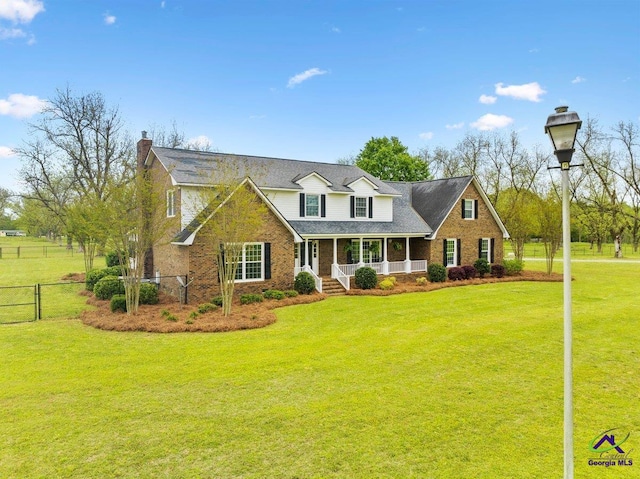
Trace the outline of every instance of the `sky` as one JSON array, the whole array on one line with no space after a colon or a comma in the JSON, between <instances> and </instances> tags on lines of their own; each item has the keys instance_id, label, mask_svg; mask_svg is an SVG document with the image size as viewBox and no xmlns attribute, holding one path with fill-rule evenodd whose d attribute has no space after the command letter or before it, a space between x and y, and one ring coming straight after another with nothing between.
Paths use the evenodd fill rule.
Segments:
<instances>
[{"instance_id":1,"label":"sky","mask_svg":"<svg viewBox=\"0 0 640 479\"><path fill-rule=\"evenodd\" d=\"M74 96L100 91L109 106L117 107L131 135L137 140L142 130L169 129L173 123L190 140L208 141L215 150L228 153L328 162L356 155L371 137L396 136L414 153L422 148L453 147L468 133L507 134L516 130L526 147L552 148L543 127L556 106L567 105L583 119L595 118L607 129L620 121L640 122L640 0L286 0L0 0L0 187L21 191L18 175L21 162L12 150L30 138L29 123L37 121L41 110L57 90L69 87Z\"/></svg>"}]
</instances>

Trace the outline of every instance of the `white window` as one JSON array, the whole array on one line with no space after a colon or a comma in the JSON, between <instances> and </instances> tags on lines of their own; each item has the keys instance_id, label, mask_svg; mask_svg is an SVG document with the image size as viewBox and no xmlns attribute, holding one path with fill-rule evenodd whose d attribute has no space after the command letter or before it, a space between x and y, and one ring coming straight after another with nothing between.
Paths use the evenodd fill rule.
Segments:
<instances>
[{"instance_id":1,"label":"white window","mask_svg":"<svg viewBox=\"0 0 640 479\"><path fill-rule=\"evenodd\" d=\"M381 240L363 240L363 257L362 259L364 263L375 263L380 262L382 253L381 249L382 245ZM356 263L360 261L360 242L357 238L351 241L351 254L352 262Z\"/></svg>"},{"instance_id":2,"label":"white window","mask_svg":"<svg viewBox=\"0 0 640 479\"><path fill-rule=\"evenodd\" d=\"M175 215L175 191L173 190L168 190L166 200L167 198L167 217L174 217Z\"/></svg>"},{"instance_id":3,"label":"white window","mask_svg":"<svg viewBox=\"0 0 640 479\"><path fill-rule=\"evenodd\" d=\"M306 204L305 212L307 217L320 217L320 195L307 194L305 198Z\"/></svg>"},{"instance_id":4,"label":"white window","mask_svg":"<svg viewBox=\"0 0 640 479\"><path fill-rule=\"evenodd\" d=\"M445 253L446 262L445 266L449 267L450 266L456 266L457 252L457 239L447 239L445 245L446 248Z\"/></svg>"},{"instance_id":5,"label":"white window","mask_svg":"<svg viewBox=\"0 0 640 479\"><path fill-rule=\"evenodd\" d=\"M463 218L466 219L475 219L476 215L476 200L470 199L464 199L463 202Z\"/></svg>"},{"instance_id":6,"label":"white window","mask_svg":"<svg viewBox=\"0 0 640 479\"><path fill-rule=\"evenodd\" d=\"M241 256L239 259L237 272L235 277L236 281L258 281L264 279L264 264L263 243L244 243Z\"/></svg>"},{"instance_id":7,"label":"white window","mask_svg":"<svg viewBox=\"0 0 640 479\"><path fill-rule=\"evenodd\" d=\"M482 238L480 241L480 245L479 258L487 260L487 262L491 263L492 258L490 253L491 239L489 238Z\"/></svg>"},{"instance_id":8,"label":"white window","mask_svg":"<svg viewBox=\"0 0 640 479\"><path fill-rule=\"evenodd\" d=\"M356 197L355 200L355 217L360 218L366 218L367 216L367 210L368 198L364 197Z\"/></svg>"}]
</instances>

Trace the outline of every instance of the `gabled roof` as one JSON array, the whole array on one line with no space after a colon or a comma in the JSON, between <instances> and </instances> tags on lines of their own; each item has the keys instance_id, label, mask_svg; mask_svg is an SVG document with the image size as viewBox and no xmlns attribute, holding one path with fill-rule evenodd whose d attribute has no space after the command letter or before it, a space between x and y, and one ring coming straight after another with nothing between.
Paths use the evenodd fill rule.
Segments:
<instances>
[{"instance_id":1,"label":"gabled roof","mask_svg":"<svg viewBox=\"0 0 640 479\"><path fill-rule=\"evenodd\" d=\"M508 238L509 234L483 189L474 176L464 176L459 177L408 183L387 182L396 189L410 187L411 206L429 225L433 229L432 238L437 237L437 232L459 202L468 186L473 183L503 233L503 238Z\"/></svg>"},{"instance_id":2,"label":"gabled roof","mask_svg":"<svg viewBox=\"0 0 640 479\"><path fill-rule=\"evenodd\" d=\"M398 195L399 193L391 186L354 165L347 165L262 157L166 148L152 146L146 161L147 165L156 157L171 176L175 185L190 185L199 186L210 185L216 173L228 176L232 174L239 178L250 177L260 189L276 189L303 190L302 186L298 183L300 179L313 174L320 176L327 182L330 192L349 193L353 191L345 182L345 178L356 179L364 177L377 188L377 193L383 195Z\"/></svg>"},{"instance_id":3,"label":"gabled roof","mask_svg":"<svg viewBox=\"0 0 640 479\"><path fill-rule=\"evenodd\" d=\"M222 207L233 194L232 193L220 203L214 211L208 206L187 225L172 241L173 244L184 245L192 245L195 237L205 223ZM234 191L246 185L250 186L272 212L292 234L295 242L301 242L302 238L299 235L286 220L275 206L260 190L250 178L245 178Z\"/></svg>"}]
</instances>

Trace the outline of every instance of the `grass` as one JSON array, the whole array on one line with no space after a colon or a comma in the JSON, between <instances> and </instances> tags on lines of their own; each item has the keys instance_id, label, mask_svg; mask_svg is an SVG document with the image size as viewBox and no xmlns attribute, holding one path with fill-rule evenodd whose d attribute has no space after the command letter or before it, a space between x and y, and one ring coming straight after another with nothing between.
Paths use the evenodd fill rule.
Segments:
<instances>
[{"instance_id":1,"label":"grass","mask_svg":"<svg viewBox=\"0 0 640 479\"><path fill-rule=\"evenodd\" d=\"M265 329L221 334L177 334L117 333L94 330L76 321L45 321L0 327L0 409L3 413L3 433L0 437L0 477L140 477L329 478L333 477L514 478L562 477L562 283L504 283L385 297L340 297L313 304L278 310L279 322ZM574 268L574 350L576 478L605 477L609 470L587 466L589 441L599 432L616 427L631 431L630 446L639 451L640 413L637 385L640 381L640 330L637 326L638 264L575 263ZM635 464L631 469L615 468L616 478L637 472ZM532 262L526 267L543 268L543 262Z\"/></svg>"},{"instance_id":2,"label":"grass","mask_svg":"<svg viewBox=\"0 0 640 479\"><path fill-rule=\"evenodd\" d=\"M34 319L34 305L25 303L34 303L34 285L38 283L47 286L42 286L42 309L44 318L70 318L77 317L82 310L87 308L86 299L76 294L83 289L83 284L63 285L52 285L62 281L62 277L70 273L85 271L82 253L51 255L45 258L42 253L42 248L47 247L52 243L30 238L2 238L0 245L6 250L8 244L15 250L19 245L22 252L27 248L34 248L40 252L40 256L26 255L22 254L20 258L15 255L9 256L5 254L0 261L0 324L15 321L26 321ZM96 258L96 264L104 264L104 258ZM1 305L17 304L18 302L25 305L6 307Z\"/></svg>"},{"instance_id":3,"label":"grass","mask_svg":"<svg viewBox=\"0 0 640 479\"><path fill-rule=\"evenodd\" d=\"M612 243L608 244L603 244L601 252L598 252L596 246L591 247L590 243L584 242L572 242L571 246L572 258L577 259L614 259L614 246ZM545 259L545 251L543 243L526 243L524 250L524 257ZM622 244L623 259L640 259L640 251L633 251L633 246L630 244ZM512 252L510 244L505 241L505 253L508 254ZM562 259L563 255L563 250L561 246L556 255L556 259Z\"/></svg>"}]
</instances>

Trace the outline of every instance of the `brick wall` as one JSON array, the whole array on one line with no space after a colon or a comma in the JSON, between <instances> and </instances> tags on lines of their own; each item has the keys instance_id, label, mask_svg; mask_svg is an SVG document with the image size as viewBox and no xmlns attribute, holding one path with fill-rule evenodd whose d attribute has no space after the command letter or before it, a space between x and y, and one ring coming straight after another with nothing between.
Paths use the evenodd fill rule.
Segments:
<instances>
[{"instance_id":1,"label":"brick wall","mask_svg":"<svg viewBox=\"0 0 640 479\"><path fill-rule=\"evenodd\" d=\"M494 219L489 209L472 182L462 195L462 199L473 199L478 200L478 219L462 219L461 207L460 203L456 204L448 217L437 232L437 238L431 241L431 246L428 261L443 264L443 240L455 238L461 240L461 265L473 265L479 256L478 243L479 238L494 238L494 263L502 264L504 252L503 245L503 235L501 229Z\"/></svg>"}]
</instances>

